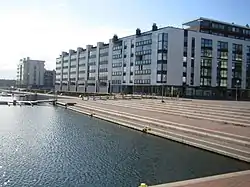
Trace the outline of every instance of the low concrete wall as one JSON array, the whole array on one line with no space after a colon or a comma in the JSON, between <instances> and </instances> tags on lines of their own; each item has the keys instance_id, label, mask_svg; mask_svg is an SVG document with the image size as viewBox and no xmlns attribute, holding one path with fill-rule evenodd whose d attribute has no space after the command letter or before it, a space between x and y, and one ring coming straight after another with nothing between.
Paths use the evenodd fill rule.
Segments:
<instances>
[{"instance_id":1,"label":"low concrete wall","mask_svg":"<svg viewBox=\"0 0 250 187\"><path fill-rule=\"evenodd\" d=\"M68 91L68 86L67 85L63 85L62 87L62 91Z\"/></svg>"},{"instance_id":2,"label":"low concrete wall","mask_svg":"<svg viewBox=\"0 0 250 187\"><path fill-rule=\"evenodd\" d=\"M99 93L107 93L108 91L108 90L107 86L100 86L99 89Z\"/></svg>"},{"instance_id":3,"label":"low concrete wall","mask_svg":"<svg viewBox=\"0 0 250 187\"><path fill-rule=\"evenodd\" d=\"M87 86L87 88L86 92L89 93L95 93L95 86Z\"/></svg>"},{"instance_id":4,"label":"low concrete wall","mask_svg":"<svg viewBox=\"0 0 250 187\"><path fill-rule=\"evenodd\" d=\"M55 89L56 91L60 91L60 85L55 85Z\"/></svg>"},{"instance_id":5,"label":"low concrete wall","mask_svg":"<svg viewBox=\"0 0 250 187\"><path fill-rule=\"evenodd\" d=\"M78 86L77 91L78 92L85 92L85 86Z\"/></svg>"},{"instance_id":6,"label":"low concrete wall","mask_svg":"<svg viewBox=\"0 0 250 187\"><path fill-rule=\"evenodd\" d=\"M75 92L76 90L76 86L74 85L70 85L70 90L69 91Z\"/></svg>"}]
</instances>

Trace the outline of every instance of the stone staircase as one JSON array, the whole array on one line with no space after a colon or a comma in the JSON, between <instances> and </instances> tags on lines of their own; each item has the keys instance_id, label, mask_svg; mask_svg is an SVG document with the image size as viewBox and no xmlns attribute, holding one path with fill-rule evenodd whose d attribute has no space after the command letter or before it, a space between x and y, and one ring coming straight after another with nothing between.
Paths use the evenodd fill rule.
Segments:
<instances>
[{"instance_id":1,"label":"stone staircase","mask_svg":"<svg viewBox=\"0 0 250 187\"><path fill-rule=\"evenodd\" d=\"M149 104L153 106L152 107L139 103L134 104L130 103L131 108L124 103L114 102L103 105L103 103L99 103L94 101L92 102L82 102L78 103L74 106L67 107L73 110L87 114L94 114L94 117L96 117L123 125L132 128L139 130L143 130L146 126L150 129L146 132L156 135L204 149L235 158L249 162L250 162L250 137L214 130L207 128L202 128L197 126L160 119L154 116L152 110L153 112L154 105L156 110L160 110L161 115L165 113L165 108L160 106ZM133 111L130 111L133 107L139 110L148 110L152 115L148 116L142 115ZM118 110L119 107L128 107L128 110ZM101 101L105 103L107 101ZM113 107L114 104L117 107ZM244 128L249 128L247 127L241 127ZM249 118L245 118L246 120Z\"/></svg>"}]
</instances>

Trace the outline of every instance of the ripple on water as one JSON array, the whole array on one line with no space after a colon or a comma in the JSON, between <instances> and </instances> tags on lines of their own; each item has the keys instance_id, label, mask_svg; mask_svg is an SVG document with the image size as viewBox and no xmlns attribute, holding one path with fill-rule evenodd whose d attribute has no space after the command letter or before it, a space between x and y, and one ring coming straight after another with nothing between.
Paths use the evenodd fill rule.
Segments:
<instances>
[{"instance_id":1,"label":"ripple on water","mask_svg":"<svg viewBox=\"0 0 250 187\"><path fill-rule=\"evenodd\" d=\"M249 165L233 160L169 141L147 135L106 122L81 115L60 108L46 107L10 107L5 110L5 114L0 113L0 119L5 119L5 124L8 128L4 127L0 124L0 153L2 153L0 160L0 184L2 185L9 180L11 185L16 186L46 186L50 187L58 186L62 187L73 186L92 186L96 187L111 186L124 186L128 187L137 185L141 182L146 182L151 185L154 184L186 179L196 176L196 177L244 169L250 169ZM207 164L212 160L215 164ZM7 118L8 115L12 117Z\"/></svg>"}]
</instances>

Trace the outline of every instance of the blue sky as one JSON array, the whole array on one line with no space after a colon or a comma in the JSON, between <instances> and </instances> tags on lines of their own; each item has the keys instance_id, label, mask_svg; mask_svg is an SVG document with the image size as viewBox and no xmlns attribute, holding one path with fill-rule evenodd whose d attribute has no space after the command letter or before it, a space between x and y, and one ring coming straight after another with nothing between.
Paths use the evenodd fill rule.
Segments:
<instances>
[{"instance_id":1,"label":"blue sky","mask_svg":"<svg viewBox=\"0 0 250 187\"><path fill-rule=\"evenodd\" d=\"M134 34L136 28L141 28L142 31L151 28L152 23L157 23L159 27L168 25L180 27L182 23L199 17L206 17L243 25L250 24L250 1L246 0L212 0L208 1L194 0L118 0L32 0L0 0L0 49L1 53L0 66L0 78L15 78L16 65L20 59L28 56L32 59L40 59L46 61L46 68L50 69L55 68L55 59L63 50L67 51L79 47L83 47L88 44L95 45L97 41L107 42L115 33L119 36L125 36L129 34Z\"/></svg>"}]
</instances>

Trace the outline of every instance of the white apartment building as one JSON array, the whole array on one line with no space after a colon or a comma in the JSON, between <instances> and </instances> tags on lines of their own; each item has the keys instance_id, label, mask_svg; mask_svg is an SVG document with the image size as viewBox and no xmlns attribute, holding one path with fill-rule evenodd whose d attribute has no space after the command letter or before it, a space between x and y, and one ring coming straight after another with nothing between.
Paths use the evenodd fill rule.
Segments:
<instances>
[{"instance_id":1,"label":"white apartment building","mask_svg":"<svg viewBox=\"0 0 250 187\"><path fill-rule=\"evenodd\" d=\"M32 87L39 87L44 85L44 70L45 72L44 65L45 61L37 60L32 60L28 57L20 60L18 65L17 68L17 84L15 84L19 87L31 88Z\"/></svg>"},{"instance_id":2,"label":"white apartment building","mask_svg":"<svg viewBox=\"0 0 250 187\"><path fill-rule=\"evenodd\" d=\"M250 28L209 19L203 18L198 19L184 24L185 28L177 28L171 27L159 28L154 24L151 30L146 32L142 32L137 28L135 35L120 38L116 35L106 44L99 42L95 47L88 45L85 49L79 48L75 51L64 52L56 60L56 90L61 91L84 92L113 92L162 94L177 93L188 96L212 96L229 97L234 95L237 89L242 97L249 95L250 83Z\"/></svg>"}]
</instances>

